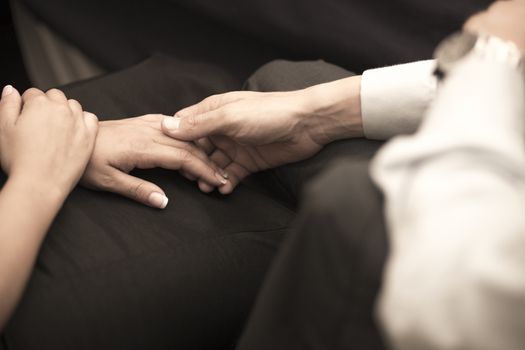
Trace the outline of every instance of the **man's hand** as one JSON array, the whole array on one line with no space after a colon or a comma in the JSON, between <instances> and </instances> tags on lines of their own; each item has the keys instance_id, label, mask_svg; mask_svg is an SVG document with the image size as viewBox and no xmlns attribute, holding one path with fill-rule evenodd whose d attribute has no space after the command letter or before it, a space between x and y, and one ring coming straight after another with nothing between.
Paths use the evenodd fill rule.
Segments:
<instances>
[{"instance_id":1,"label":"man's hand","mask_svg":"<svg viewBox=\"0 0 525 350\"><path fill-rule=\"evenodd\" d=\"M496 36L502 39L514 42L519 47L522 52L525 52L525 0L509 0L507 1L495 1L488 9L473 16L464 24L464 29L471 32L488 34Z\"/></svg>"},{"instance_id":2,"label":"man's hand","mask_svg":"<svg viewBox=\"0 0 525 350\"><path fill-rule=\"evenodd\" d=\"M194 141L210 154L210 159L226 172L230 181L218 190L224 194L230 193L241 180L252 173L309 158L318 152L326 144L338 139L362 136L360 109L360 77L352 77L298 91L265 93L255 92L235 92L212 96L195 105L179 111L174 117L167 117L163 120L162 129L168 135L179 140ZM200 189L207 192L214 188L199 182Z\"/></svg>"},{"instance_id":3,"label":"man's hand","mask_svg":"<svg viewBox=\"0 0 525 350\"><path fill-rule=\"evenodd\" d=\"M163 190L154 184L128 174L134 168L145 169L160 167L167 169L183 171L187 176L197 179L208 186L219 187L227 183L223 176L219 175L220 171L208 158L204 152L191 143L175 140L163 134L160 128L161 121L164 116L160 115L147 115L145 116L120 120L100 122L98 135L94 151L81 182L85 186L89 188L114 192L150 206L162 209L166 207L168 200Z\"/></svg>"}]
</instances>

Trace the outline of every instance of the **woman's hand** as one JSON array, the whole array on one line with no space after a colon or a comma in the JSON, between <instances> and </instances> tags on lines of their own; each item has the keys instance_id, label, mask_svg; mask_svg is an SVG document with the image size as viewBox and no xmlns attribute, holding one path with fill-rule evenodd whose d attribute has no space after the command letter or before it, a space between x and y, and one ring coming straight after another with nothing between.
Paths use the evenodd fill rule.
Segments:
<instances>
[{"instance_id":1,"label":"woman's hand","mask_svg":"<svg viewBox=\"0 0 525 350\"><path fill-rule=\"evenodd\" d=\"M362 130L360 110L360 77L357 76L297 91L264 93L256 92L235 92L212 96L195 105L179 111L174 117L164 118L162 126L164 133L179 140L194 141L209 153L212 160L228 174L230 182L218 189L222 193L230 193L243 178L252 173L309 158L319 151L327 143L340 139L362 136ZM200 182L201 189L207 192L214 189Z\"/></svg>"},{"instance_id":2,"label":"woman's hand","mask_svg":"<svg viewBox=\"0 0 525 350\"><path fill-rule=\"evenodd\" d=\"M59 199L64 200L81 176L91 155L95 142L98 125L97 119L93 114L84 112L80 104L76 101L67 99L61 91L54 89L45 93L37 89L29 89L21 96L12 86L7 86L3 91L2 98L0 102L0 160L3 170L8 174L10 179L22 179L33 184L37 183L45 191L51 194L57 194Z\"/></svg>"},{"instance_id":3,"label":"woman's hand","mask_svg":"<svg viewBox=\"0 0 525 350\"><path fill-rule=\"evenodd\" d=\"M50 224L57 213L66 197L83 172L93 149L97 132L98 122L94 115L83 112L78 102L66 99L63 93L57 90L52 90L46 93L36 89L27 90L22 97L13 87L7 86L3 91L0 103L0 162L2 167L10 176L0 192L0 333L21 296L33 266L38 250Z\"/></svg>"},{"instance_id":4,"label":"woman's hand","mask_svg":"<svg viewBox=\"0 0 525 350\"><path fill-rule=\"evenodd\" d=\"M135 168L144 169L159 167L172 170L179 170L187 177L200 180L208 186L219 187L228 182L224 177L220 175L221 171L211 162L203 151L191 143L175 140L163 134L161 128L162 115L147 115L139 117L101 122L94 152L83 177L81 183L89 188L113 192L127 197L149 206L162 209L166 207L168 200L163 190L155 184L128 174Z\"/></svg>"}]
</instances>

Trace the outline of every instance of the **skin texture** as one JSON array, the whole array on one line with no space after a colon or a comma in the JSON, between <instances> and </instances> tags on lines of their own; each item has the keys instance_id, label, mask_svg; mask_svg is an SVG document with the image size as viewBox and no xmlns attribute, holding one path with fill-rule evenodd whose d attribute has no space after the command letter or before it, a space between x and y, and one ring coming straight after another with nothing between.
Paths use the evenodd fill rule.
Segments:
<instances>
[{"instance_id":1,"label":"skin texture","mask_svg":"<svg viewBox=\"0 0 525 350\"><path fill-rule=\"evenodd\" d=\"M218 189L223 194L230 193L241 180L250 174L308 158L320 151L328 143L342 138L359 137L363 136L360 107L360 77L356 76L296 91L270 93L250 92L234 92L212 96L195 105L179 111L174 118L168 117L163 120L162 126L163 132L176 139L195 142L203 148L214 162L227 173L229 182ZM199 186L205 193L214 189L210 186L199 181Z\"/></svg>"},{"instance_id":2,"label":"skin texture","mask_svg":"<svg viewBox=\"0 0 525 350\"><path fill-rule=\"evenodd\" d=\"M97 117L83 111L78 101L68 100L59 90L51 90L45 94L37 89L30 89L21 96L14 88L6 87L0 102L0 162L3 169L8 175L8 179L0 194L0 331L2 330L20 297L27 282L39 248L49 226L69 193L82 175L93 150L98 127Z\"/></svg>"},{"instance_id":3,"label":"skin texture","mask_svg":"<svg viewBox=\"0 0 525 350\"><path fill-rule=\"evenodd\" d=\"M490 34L515 43L519 47L521 51L525 53L525 0L510 0L506 1L495 1L488 9L473 16L465 22L464 29L472 32Z\"/></svg>"}]
</instances>

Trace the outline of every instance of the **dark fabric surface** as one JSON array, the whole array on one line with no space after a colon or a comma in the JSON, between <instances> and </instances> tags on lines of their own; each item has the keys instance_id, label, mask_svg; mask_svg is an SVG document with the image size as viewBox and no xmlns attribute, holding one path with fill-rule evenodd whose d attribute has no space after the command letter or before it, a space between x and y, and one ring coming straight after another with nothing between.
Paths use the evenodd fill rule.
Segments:
<instances>
[{"instance_id":1,"label":"dark fabric surface","mask_svg":"<svg viewBox=\"0 0 525 350\"><path fill-rule=\"evenodd\" d=\"M368 161L358 161L350 162L340 161L310 184L305 195L301 210L290 234L285 241L268 274L237 350L293 350L298 349L335 350L344 349L379 350L385 348L372 315L375 299L381 284L382 271L388 247L385 225L382 213L383 203L382 196L369 179L368 170Z\"/></svg>"},{"instance_id":2,"label":"dark fabric surface","mask_svg":"<svg viewBox=\"0 0 525 350\"><path fill-rule=\"evenodd\" d=\"M4 86L9 84L15 86L19 89L26 89L30 86L28 77L25 69L15 31L13 24L10 8L10 5L8 1L0 1L0 41L2 44L2 55L0 55L0 86Z\"/></svg>"},{"instance_id":3,"label":"dark fabric surface","mask_svg":"<svg viewBox=\"0 0 525 350\"><path fill-rule=\"evenodd\" d=\"M372 67L429 58L435 46L443 37L459 28L468 15L488 5L492 0L459 0L447 2L428 0L292 0L269 1L265 0L223 0L219 1L197 0L45 0L22 0L30 9L64 37L79 47L98 63L109 70L119 69L135 64L156 52L171 53L184 60L212 63L224 68L241 82L256 68L272 59L281 58L300 60L321 58L357 72Z\"/></svg>"},{"instance_id":4,"label":"dark fabric surface","mask_svg":"<svg viewBox=\"0 0 525 350\"><path fill-rule=\"evenodd\" d=\"M171 200L169 206L163 211L155 210L109 193L99 193L80 188L73 192L55 221L44 243L25 295L4 333L10 349L227 349L240 333L264 274L294 214L277 201L243 185L231 196L201 194L196 186L173 172L154 170L139 174L161 186ZM222 89L221 76L197 66L180 65L178 61L158 56L130 70L65 89L67 95L82 102L86 109L96 111L102 119L115 118L155 111L168 112Z\"/></svg>"},{"instance_id":5,"label":"dark fabric surface","mask_svg":"<svg viewBox=\"0 0 525 350\"><path fill-rule=\"evenodd\" d=\"M228 349L239 336L267 269L294 216L294 204L282 200L274 188L283 188L286 193L296 193L308 180L305 174L315 175L337 157L362 157L352 146L360 144L371 155L380 143L363 140L350 140L331 145L313 159L292 165L304 173L295 182L293 172L288 173L285 168L265 174L246 185L242 185L230 196L206 195L199 192L196 186L174 173L161 170L137 172L142 176L164 188L171 202L165 211L157 211L109 193L98 193L79 188L73 192L53 225L39 255L36 267L24 297L4 335L9 349L222 349ZM144 63L122 72L65 88L67 95L80 101L86 109L96 112L101 119L118 118L149 112L171 113L210 94L224 91L231 83L222 71L205 65L185 63L171 57L158 55ZM281 75L290 74L290 81L296 81L300 75L304 84L320 82L323 70L332 71L324 63L314 63L305 69L281 71ZM273 89L290 88L276 82ZM325 80L338 78L330 73Z\"/></svg>"}]
</instances>

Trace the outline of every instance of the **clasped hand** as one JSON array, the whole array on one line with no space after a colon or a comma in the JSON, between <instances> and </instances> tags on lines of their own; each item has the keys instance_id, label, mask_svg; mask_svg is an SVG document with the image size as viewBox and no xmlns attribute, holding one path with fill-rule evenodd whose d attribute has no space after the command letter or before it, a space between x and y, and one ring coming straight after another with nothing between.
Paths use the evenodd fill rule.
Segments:
<instances>
[{"instance_id":1,"label":"clasped hand","mask_svg":"<svg viewBox=\"0 0 525 350\"><path fill-rule=\"evenodd\" d=\"M93 114L83 112L79 102L68 100L58 89L44 93L33 88L20 97L17 92L1 100L4 105L1 152L3 169L11 175L15 173L49 182L48 186L61 189L66 196L81 176L80 183L89 188L114 192L155 208L165 208L169 199L160 187L148 181L129 175L134 168L147 169L158 167L179 171L190 180L197 180L201 191L209 192L216 188L223 194L229 193L249 174L308 158L321 150L324 145L334 140L362 135L359 98L360 77L353 77L297 91L268 93L248 92L235 92L209 97L200 103L178 112L175 117L151 114L139 117L97 123Z\"/></svg>"},{"instance_id":2,"label":"clasped hand","mask_svg":"<svg viewBox=\"0 0 525 350\"><path fill-rule=\"evenodd\" d=\"M3 170L9 175L9 179L19 181L38 189L47 196L52 194L58 203L63 201L78 181L89 188L114 192L153 207L164 208L168 200L163 190L154 184L128 174L135 168L146 169L157 167L182 171L186 177L198 180L208 186L219 187L227 183L222 171L211 162L203 151L191 143L176 140L163 134L161 130L162 115L149 115L121 120L99 122L94 115L84 111L78 102L67 98L61 91L53 89L45 93L37 89L30 89L21 96L16 89L7 86L0 102L0 162Z\"/></svg>"},{"instance_id":3,"label":"clasped hand","mask_svg":"<svg viewBox=\"0 0 525 350\"><path fill-rule=\"evenodd\" d=\"M166 117L163 121L162 126L164 133L176 139L194 142L209 154L211 160L228 174L229 182L217 189L224 194L229 193L247 176L253 173L309 158L321 150L327 143L340 139L362 136L360 104L360 76L355 76L329 83L317 85L307 89L287 92L257 92L241 91L211 96L199 103L179 111L174 117ZM214 189L200 180L199 186L205 193Z\"/></svg>"},{"instance_id":4,"label":"clasped hand","mask_svg":"<svg viewBox=\"0 0 525 350\"><path fill-rule=\"evenodd\" d=\"M227 181L222 174L222 170L213 164L202 150L191 143L177 140L164 135L161 130L161 121L165 116L152 114L133 118L100 122L97 140L93 153L80 183L88 188L113 192L150 206L163 209L167 205L168 199L163 190L157 185L129 174L134 169L149 169L159 167L172 170L178 170L185 176L193 180L197 179L208 186L217 187L223 186Z\"/></svg>"}]
</instances>

